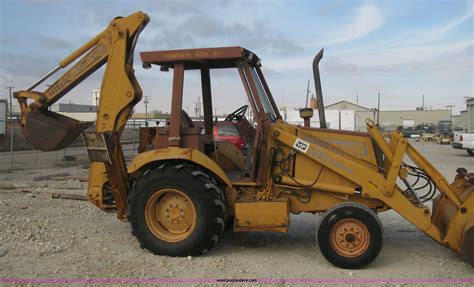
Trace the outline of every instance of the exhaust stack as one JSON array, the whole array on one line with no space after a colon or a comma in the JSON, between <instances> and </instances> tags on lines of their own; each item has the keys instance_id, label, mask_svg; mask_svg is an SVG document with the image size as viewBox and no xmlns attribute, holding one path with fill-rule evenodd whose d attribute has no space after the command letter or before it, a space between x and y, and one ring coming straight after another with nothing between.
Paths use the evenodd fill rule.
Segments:
<instances>
[{"instance_id":1,"label":"exhaust stack","mask_svg":"<svg viewBox=\"0 0 474 287\"><path fill-rule=\"evenodd\" d=\"M321 85L319 67L319 63L323 56L323 53L324 49L321 49L319 53L314 57L313 64L313 74L315 86L317 103L319 118L320 124L320 128L327 128L324 110L324 105L323 100L322 89Z\"/></svg>"}]
</instances>

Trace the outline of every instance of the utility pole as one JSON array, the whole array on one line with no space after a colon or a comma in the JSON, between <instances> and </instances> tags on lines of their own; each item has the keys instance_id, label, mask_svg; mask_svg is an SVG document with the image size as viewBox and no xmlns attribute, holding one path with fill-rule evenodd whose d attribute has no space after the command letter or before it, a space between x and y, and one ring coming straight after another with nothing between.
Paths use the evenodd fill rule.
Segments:
<instances>
[{"instance_id":1,"label":"utility pole","mask_svg":"<svg viewBox=\"0 0 474 287\"><path fill-rule=\"evenodd\" d=\"M200 97L198 97L197 102L194 102L195 106L194 111L195 109L195 115L196 119L200 120L201 116L201 104Z\"/></svg>"},{"instance_id":2,"label":"utility pole","mask_svg":"<svg viewBox=\"0 0 474 287\"><path fill-rule=\"evenodd\" d=\"M93 103L97 109L98 106L100 94L100 89L94 89L92 90L93 98Z\"/></svg>"},{"instance_id":3,"label":"utility pole","mask_svg":"<svg viewBox=\"0 0 474 287\"><path fill-rule=\"evenodd\" d=\"M144 96L145 100L144 98L145 110L145 126L148 127L148 113L147 106L149 102L148 100L149 96Z\"/></svg>"},{"instance_id":4,"label":"utility pole","mask_svg":"<svg viewBox=\"0 0 474 287\"><path fill-rule=\"evenodd\" d=\"M308 99L310 92L309 88L310 82L310 80L308 80L308 83L306 93L306 104L305 106L307 109L308 105Z\"/></svg>"},{"instance_id":5,"label":"utility pole","mask_svg":"<svg viewBox=\"0 0 474 287\"><path fill-rule=\"evenodd\" d=\"M377 121L376 125L379 126L380 110L380 91L378 94L378 101L377 116Z\"/></svg>"},{"instance_id":6,"label":"utility pole","mask_svg":"<svg viewBox=\"0 0 474 287\"><path fill-rule=\"evenodd\" d=\"M358 92L356 95L356 104L359 105L359 101Z\"/></svg>"},{"instance_id":7,"label":"utility pole","mask_svg":"<svg viewBox=\"0 0 474 287\"><path fill-rule=\"evenodd\" d=\"M217 109L219 108L215 107L214 108L214 116L217 117Z\"/></svg>"},{"instance_id":8,"label":"utility pole","mask_svg":"<svg viewBox=\"0 0 474 287\"><path fill-rule=\"evenodd\" d=\"M13 87L14 86L9 86L4 88L9 90L10 108L9 117L10 115L10 155L11 153L10 162L10 172L14 171L13 170L13 150L14 130L13 111L12 93Z\"/></svg>"},{"instance_id":9,"label":"utility pole","mask_svg":"<svg viewBox=\"0 0 474 287\"><path fill-rule=\"evenodd\" d=\"M422 96L422 110L425 110L424 100L425 98L424 97L424 93Z\"/></svg>"}]
</instances>

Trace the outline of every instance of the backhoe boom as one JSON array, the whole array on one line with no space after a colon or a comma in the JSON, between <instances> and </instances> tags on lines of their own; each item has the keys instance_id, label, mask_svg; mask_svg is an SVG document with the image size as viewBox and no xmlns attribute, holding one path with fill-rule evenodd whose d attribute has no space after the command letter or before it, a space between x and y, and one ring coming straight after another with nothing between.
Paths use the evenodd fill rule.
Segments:
<instances>
[{"instance_id":1,"label":"backhoe boom","mask_svg":"<svg viewBox=\"0 0 474 287\"><path fill-rule=\"evenodd\" d=\"M127 17L118 17L111 21L107 28L70 55L59 62L58 66L25 91L18 91L14 93L20 105L21 113L21 126L23 134L35 148L43 151L56 150L66 147L92 123L82 123L71 118L49 111L48 108L95 71L107 63L101 87L101 95L97 115L95 131L97 141L90 142L91 137L85 136L85 142L92 162L89 183L89 199L101 209L117 209L119 218L125 218L125 200L129 190L129 182L122 151L119 142L120 136L134 106L142 98L142 91L134 75L133 62L133 53L138 36L149 21L148 15L142 12L137 12ZM32 91L48 78L61 69L66 67L78 59L77 63L43 92ZM103 199L105 192L110 190L114 203L106 206ZM101 144L108 147L100 152L97 146ZM33 100L32 104L27 102Z\"/></svg>"}]
</instances>

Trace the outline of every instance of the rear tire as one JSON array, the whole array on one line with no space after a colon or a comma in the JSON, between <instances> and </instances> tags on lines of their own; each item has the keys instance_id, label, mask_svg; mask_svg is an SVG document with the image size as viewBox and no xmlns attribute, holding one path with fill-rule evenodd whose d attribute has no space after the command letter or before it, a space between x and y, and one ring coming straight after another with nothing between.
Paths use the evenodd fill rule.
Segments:
<instances>
[{"instance_id":1,"label":"rear tire","mask_svg":"<svg viewBox=\"0 0 474 287\"><path fill-rule=\"evenodd\" d=\"M226 209L223 198L223 193L210 176L198 168L188 164L169 162L149 171L139 179L133 188L128 200L128 218L132 228L132 234L136 236L142 248L146 248L154 254L174 256L197 256L205 253L215 245L225 229L225 215Z\"/></svg>"},{"instance_id":2,"label":"rear tire","mask_svg":"<svg viewBox=\"0 0 474 287\"><path fill-rule=\"evenodd\" d=\"M467 152L470 156L474 156L474 150L472 149L468 149Z\"/></svg>"},{"instance_id":3,"label":"rear tire","mask_svg":"<svg viewBox=\"0 0 474 287\"><path fill-rule=\"evenodd\" d=\"M381 223L376 214L372 210L365 206L354 202L347 202L336 206L326 211L321 219L317 235L318 244L322 254L331 263L336 266L347 269L355 269L363 267L372 262L378 255L381 249L383 240L382 227Z\"/></svg>"}]
</instances>

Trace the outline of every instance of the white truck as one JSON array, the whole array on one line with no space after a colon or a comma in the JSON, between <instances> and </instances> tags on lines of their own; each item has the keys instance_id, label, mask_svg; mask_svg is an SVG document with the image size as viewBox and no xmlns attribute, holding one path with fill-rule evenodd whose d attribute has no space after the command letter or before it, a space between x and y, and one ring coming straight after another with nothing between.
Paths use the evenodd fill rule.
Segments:
<instances>
[{"instance_id":1,"label":"white truck","mask_svg":"<svg viewBox=\"0 0 474 287\"><path fill-rule=\"evenodd\" d=\"M467 152L470 156L474 156L474 135L473 133L469 133L455 132L454 135L454 139L452 144L453 148L458 149L462 149L467 150Z\"/></svg>"}]
</instances>

